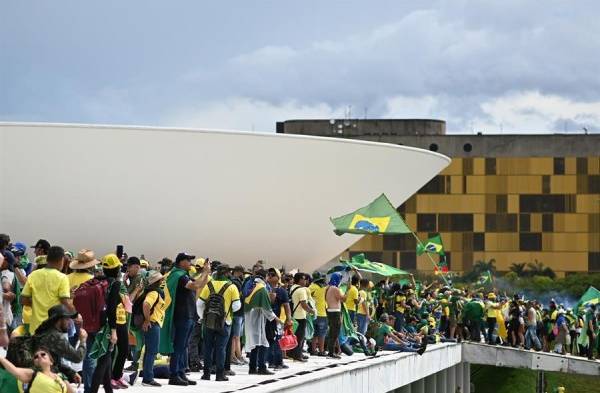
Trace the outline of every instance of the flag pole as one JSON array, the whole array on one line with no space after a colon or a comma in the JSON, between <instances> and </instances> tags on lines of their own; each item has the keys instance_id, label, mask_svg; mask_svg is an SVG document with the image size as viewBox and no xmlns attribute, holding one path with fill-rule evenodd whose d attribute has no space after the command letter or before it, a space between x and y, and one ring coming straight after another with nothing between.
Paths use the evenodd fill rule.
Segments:
<instances>
[{"instance_id":1,"label":"flag pole","mask_svg":"<svg viewBox=\"0 0 600 393\"><path fill-rule=\"evenodd\" d=\"M436 268L437 268L441 275L443 279L443 281L447 284L445 285L449 285L449 283L446 277L445 276L444 272L442 272L438 265L435 262L431 256L429 252L425 251L425 253L428 257L434 266ZM424 248L424 245L414 232L411 232L411 233L415 238L419 245Z\"/></svg>"}]
</instances>

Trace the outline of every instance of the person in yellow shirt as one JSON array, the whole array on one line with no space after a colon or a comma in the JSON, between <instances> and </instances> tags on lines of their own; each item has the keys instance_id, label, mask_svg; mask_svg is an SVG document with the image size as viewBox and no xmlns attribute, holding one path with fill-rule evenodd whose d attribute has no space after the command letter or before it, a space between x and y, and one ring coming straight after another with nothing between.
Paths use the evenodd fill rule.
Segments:
<instances>
[{"instance_id":1,"label":"person in yellow shirt","mask_svg":"<svg viewBox=\"0 0 600 393\"><path fill-rule=\"evenodd\" d=\"M294 360L302 362L306 362L302 350L304 343L306 332L306 328L307 322L306 318L308 313L314 314L314 310L310 305L308 301L308 294L306 290L306 274L299 272L294 275L294 283L290 289L290 296L292 303L292 315L298 324L295 334L299 345L287 354Z\"/></svg>"},{"instance_id":2,"label":"person in yellow shirt","mask_svg":"<svg viewBox=\"0 0 600 393\"><path fill-rule=\"evenodd\" d=\"M64 304L69 310L73 311L74 309L71 303L71 296L69 280L65 274L61 273L64 259L64 248L57 246L51 246L48 252L46 266L31 273L28 278L21 294L21 303L25 306L31 306L32 312L31 319L29 325L29 333L34 334L38 326L48 318L48 311L51 307L60 303Z\"/></svg>"},{"instance_id":3,"label":"person in yellow shirt","mask_svg":"<svg viewBox=\"0 0 600 393\"><path fill-rule=\"evenodd\" d=\"M155 359L159 349L160 329L163 323L165 312L165 305L164 294L161 287L163 276L160 272L154 271L148 277L148 282L143 303L143 308L144 320L142 327L144 334L145 351L143 364L142 381L142 386L153 386L157 387L161 385L154 380L154 375L153 371Z\"/></svg>"},{"instance_id":4,"label":"person in yellow shirt","mask_svg":"<svg viewBox=\"0 0 600 393\"><path fill-rule=\"evenodd\" d=\"M96 265L100 263L100 261L96 259L93 251L85 249L79 251L76 257L69 263L69 268L74 271L67 275L71 292L73 292L83 283L92 279L91 269Z\"/></svg>"},{"instance_id":5,"label":"person in yellow shirt","mask_svg":"<svg viewBox=\"0 0 600 393\"><path fill-rule=\"evenodd\" d=\"M486 342L491 345L496 344L493 339L496 326L497 322L497 312L500 308L500 304L496 302L496 296L494 292L490 292L487 297L487 301L485 302L486 318L487 331L486 338Z\"/></svg>"},{"instance_id":6,"label":"person in yellow shirt","mask_svg":"<svg viewBox=\"0 0 600 393\"><path fill-rule=\"evenodd\" d=\"M216 377L216 381L228 381L224 370L227 345L230 335L234 312L240 309L241 305L239 292L236 286L228 280L231 269L227 264L219 264L214 278L206 284L203 289L197 302L197 312L201 321L206 318L205 311L210 311L207 309L210 296L217 294L223 297L223 306L225 315L223 327L222 331L210 329L205 325L203 346L204 354L204 372L201 379L206 380L210 380L210 371L213 359L215 359Z\"/></svg>"},{"instance_id":7,"label":"person in yellow shirt","mask_svg":"<svg viewBox=\"0 0 600 393\"><path fill-rule=\"evenodd\" d=\"M369 280L364 278L360 280L360 286L359 297L360 301L358 305L357 316L356 315L357 321L358 332L365 335L369 324L370 316L370 305L368 296L369 286Z\"/></svg>"},{"instance_id":8,"label":"person in yellow shirt","mask_svg":"<svg viewBox=\"0 0 600 393\"><path fill-rule=\"evenodd\" d=\"M326 288L325 283L325 277L320 272L316 271L312 274L312 282L308 288L313 299L314 299L316 308L316 318L314 326L314 337L311 344L312 353L321 356L325 356L325 337L327 336L328 324L326 308L325 292Z\"/></svg>"},{"instance_id":9,"label":"person in yellow shirt","mask_svg":"<svg viewBox=\"0 0 600 393\"><path fill-rule=\"evenodd\" d=\"M29 384L28 393L75 393L75 389L66 381L61 378L61 376L51 371L54 364L54 360L48 350L43 347L39 347L33 355L33 361L35 369L31 368L25 368L17 367L9 361L4 358L0 357L0 365L7 371L20 381L19 391L23 391L23 384Z\"/></svg>"},{"instance_id":10,"label":"person in yellow shirt","mask_svg":"<svg viewBox=\"0 0 600 393\"><path fill-rule=\"evenodd\" d=\"M351 277L351 283L348 287L346 293L346 298L345 305L351 319L354 324L356 317L357 306L360 302L359 293L357 286L358 286L360 277L356 274Z\"/></svg>"},{"instance_id":11,"label":"person in yellow shirt","mask_svg":"<svg viewBox=\"0 0 600 393\"><path fill-rule=\"evenodd\" d=\"M402 331L405 323L405 311L407 306L406 303L406 297L405 292L401 289L399 284L396 284L396 289L394 293L394 313L395 319L394 330L398 331Z\"/></svg>"}]
</instances>

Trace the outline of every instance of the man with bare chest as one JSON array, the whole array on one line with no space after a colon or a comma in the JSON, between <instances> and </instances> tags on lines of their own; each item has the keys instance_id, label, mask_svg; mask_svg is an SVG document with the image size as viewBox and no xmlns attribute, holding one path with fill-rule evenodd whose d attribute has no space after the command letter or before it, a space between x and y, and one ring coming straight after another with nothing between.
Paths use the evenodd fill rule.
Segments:
<instances>
[{"instance_id":1,"label":"man with bare chest","mask_svg":"<svg viewBox=\"0 0 600 393\"><path fill-rule=\"evenodd\" d=\"M328 350L328 357L337 359L341 358L336 352L341 325L341 307L346 298L342 293L339 287L342 278L341 274L336 272L332 274L328 286L325 291L325 298L327 306L327 315L329 331Z\"/></svg>"}]
</instances>

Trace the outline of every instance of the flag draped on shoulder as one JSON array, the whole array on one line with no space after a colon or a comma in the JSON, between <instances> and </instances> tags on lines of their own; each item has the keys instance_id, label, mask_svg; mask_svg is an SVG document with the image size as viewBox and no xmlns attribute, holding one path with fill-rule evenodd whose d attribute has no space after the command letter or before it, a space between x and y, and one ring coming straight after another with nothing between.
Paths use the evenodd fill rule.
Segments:
<instances>
[{"instance_id":1,"label":"flag draped on shoulder","mask_svg":"<svg viewBox=\"0 0 600 393\"><path fill-rule=\"evenodd\" d=\"M335 227L334 231L337 235L341 235L345 233L362 234L403 234L412 232L395 208L384 194L382 194L368 205L348 214L335 218L330 219Z\"/></svg>"},{"instance_id":2,"label":"flag draped on shoulder","mask_svg":"<svg viewBox=\"0 0 600 393\"><path fill-rule=\"evenodd\" d=\"M269 299L267 290L264 283L259 281L257 282L252 291L244 300L244 312L248 312L255 308L261 308L267 310L271 310L271 304Z\"/></svg>"},{"instance_id":3,"label":"flag draped on shoulder","mask_svg":"<svg viewBox=\"0 0 600 393\"><path fill-rule=\"evenodd\" d=\"M174 352L173 341L173 336L174 332L173 325L174 313L177 288L180 278L188 274L186 271L175 266L169 273L164 281L164 286L163 290L165 295L165 315L163 325L160 332L160 337L159 352L164 355L168 355Z\"/></svg>"}]
</instances>

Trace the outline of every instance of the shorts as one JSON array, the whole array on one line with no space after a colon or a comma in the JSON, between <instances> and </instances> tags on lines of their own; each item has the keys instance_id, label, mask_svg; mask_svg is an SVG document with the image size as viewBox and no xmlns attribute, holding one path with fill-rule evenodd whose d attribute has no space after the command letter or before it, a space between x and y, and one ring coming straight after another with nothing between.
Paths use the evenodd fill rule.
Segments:
<instances>
[{"instance_id":1,"label":"shorts","mask_svg":"<svg viewBox=\"0 0 600 393\"><path fill-rule=\"evenodd\" d=\"M234 316L232 322L232 336L236 337L240 337L242 333L243 329L244 316Z\"/></svg>"},{"instance_id":2,"label":"shorts","mask_svg":"<svg viewBox=\"0 0 600 393\"><path fill-rule=\"evenodd\" d=\"M327 317L317 317L314 324L314 336L320 337L324 337L327 335L328 327L328 322Z\"/></svg>"}]
</instances>

